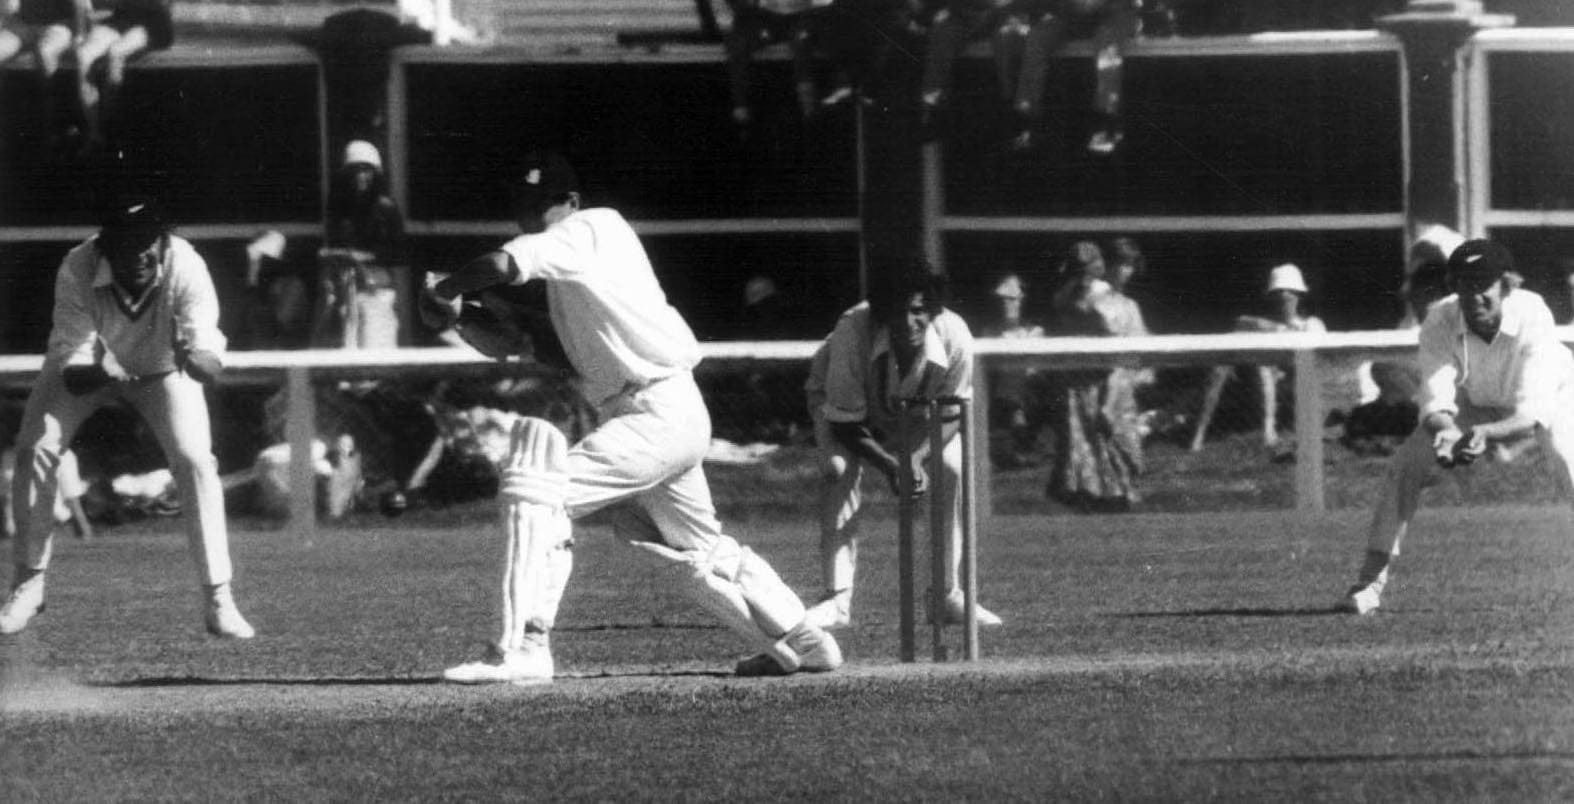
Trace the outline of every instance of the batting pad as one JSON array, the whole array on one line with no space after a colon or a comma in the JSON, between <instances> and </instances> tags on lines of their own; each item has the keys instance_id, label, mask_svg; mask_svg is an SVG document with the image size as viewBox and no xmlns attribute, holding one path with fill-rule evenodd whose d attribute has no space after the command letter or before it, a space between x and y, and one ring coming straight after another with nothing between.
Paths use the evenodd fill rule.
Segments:
<instances>
[{"instance_id":1,"label":"batting pad","mask_svg":"<svg viewBox=\"0 0 1574 804\"><path fill-rule=\"evenodd\" d=\"M498 646L505 651L520 649L527 638L543 639L552 626L572 565L572 528L564 506L568 483L566 468L568 443L562 433L548 421L524 416L515 423L503 469L504 482L499 497L507 540L502 595L502 633Z\"/></svg>"}]
</instances>

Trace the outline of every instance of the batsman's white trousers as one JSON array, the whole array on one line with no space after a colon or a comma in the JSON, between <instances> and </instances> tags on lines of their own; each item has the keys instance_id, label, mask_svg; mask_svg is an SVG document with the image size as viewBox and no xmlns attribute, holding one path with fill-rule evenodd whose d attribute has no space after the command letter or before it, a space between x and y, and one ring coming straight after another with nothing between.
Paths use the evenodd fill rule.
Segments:
<instances>
[{"instance_id":1,"label":"batsman's white trousers","mask_svg":"<svg viewBox=\"0 0 1574 804\"><path fill-rule=\"evenodd\" d=\"M12 496L17 512L14 558L16 565L38 570L47 568L52 547L53 515L61 453L87 418L99 408L121 398L131 405L151 427L168 461L180 493L190 553L204 584L213 585L229 582L232 575L221 480L212 450L209 413L202 385L181 372L110 385L78 397L65 389L60 364L48 359L27 402L19 436Z\"/></svg>"},{"instance_id":2,"label":"batsman's white trousers","mask_svg":"<svg viewBox=\"0 0 1574 804\"><path fill-rule=\"evenodd\" d=\"M815 436L820 452L821 489L818 501L822 566L827 596L851 592L855 581L864 461L832 436L830 424L817 411L814 416ZM928 494L916 502L914 508L915 532L921 533L929 521L929 495L938 495L944 512L944 526L947 531L948 590L936 590L936 594L960 588L961 531L959 494L962 462L961 434L957 433L945 442L942 454L943 472L939 478L931 477ZM910 452L928 444L930 434L926 419L915 416L908 430ZM888 450L897 448L896 435L889 435L886 440ZM927 459L924 470L930 471Z\"/></svg>"},{"instance_id":3,"label":"batsman's white trousers","mask_svg":"<svg viewBox=\"0 0 1574 804\"><path fill-rule=\"evenodd\" d=\"M751 627L741 619L746 615L763 635L775 640L804 621L803 602L784 585L768 565L721 530L702 463L710 445L712 421L691 373L685 372L641 388L627 390L600 405L601 425L568 450L566 465L569 482L564 509L574 519L620 502L631 504L618 510L614 522L620 538L670 549L641 551L668 565L680 562L698 574L701 587L714 582L714 575L738 586L748 610L718 612L735 630L746 631ZM702 589L697 598L712 609L715 595Z\"/></svg>"},{"instance_id":4,"label":"batsman's white trousers","mask_svg":"<svg viewBox=\"0 0 1574 804\"><path fill-rule=\"evenodd\" d=\"M1395 454L1390 465L1383 492L1371 521L1368 534L1368 550L1398 556L1404 538L1417 509L1421 490L1435 482L1442 468L1437 465L1432 446L1432 436L1425 427L1417 427ZM1538 441L1549 469L1553 471L1565 497L1574 503L1574 393L1561 393L1566 403L1559 406L1557 417L1547 426L1537 428L1533 437ZM1456 420L1461 429L1502 419L1511 412L1505 409L1480 407L1462 403ZM1458 472L1474 472L1494 455L1494 449L1489 448L1486 455L1471 466L1451 470Z\"/></svg>"}]
</instances>

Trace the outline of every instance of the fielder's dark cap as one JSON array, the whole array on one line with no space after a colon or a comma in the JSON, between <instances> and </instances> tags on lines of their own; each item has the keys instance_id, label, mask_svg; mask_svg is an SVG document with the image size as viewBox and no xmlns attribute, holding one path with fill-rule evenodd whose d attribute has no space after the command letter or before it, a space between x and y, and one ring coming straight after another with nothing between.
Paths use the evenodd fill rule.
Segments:
<instances>
[{"instance_id":1,"label":"fielder's dark cap","mask_svg":"<svg viewBox=\"0 0 1574 804\"><path fill-rule=\"evenodd\" d=\"M128 195L116 198L108 204L101 215L98 242L104 251L123 253L141 251L147 248L168 231L168 225L157 199L147 195Z\"/></svg>"},{"instance_id":2,"label":"fielder's dark cap","mask_svg":"<svg viewBox=\"0 0 1574 804\"><path fill-rule=\"evenodd\" d=\"M1486 239L1472 239L1460 244L1450 255L1447 266L1447 274L1451 280L1474 285L1485 285L1502 278L1505 273L1514 270L1515 264L1511 253L1506 247Z\"/></svg>"},{"instance_id":3,"label":"fielder's dark cap","mask_svg":"<svg viewBox=\"0 0 1574 804\"><path fill-rule=\"evenodd\" d=\"M554 200L573 192L579 192L579 181L574 169L563 155L555 151L530 151L519 164L514 174L509 177L509 189L516 206L527 203L534 204Z\"/></svg>"}]
</instances>

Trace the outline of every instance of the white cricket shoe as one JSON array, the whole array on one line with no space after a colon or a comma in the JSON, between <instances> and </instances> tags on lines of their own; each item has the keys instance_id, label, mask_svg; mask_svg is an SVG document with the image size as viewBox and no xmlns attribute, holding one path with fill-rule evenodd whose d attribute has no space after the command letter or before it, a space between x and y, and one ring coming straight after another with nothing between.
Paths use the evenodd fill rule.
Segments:
<instances>
[{"instance_id":1,"label":"white cricket shoe","mask_svg":"<svg viewBox=\"0 0 1574 804\"><path fill-rule=\"evenodd\" d=\"M947 594L941 606L944 625L962 625L965 621L965 599L961 589L955 589ZM1003 625L1003 619L980 604L975 604L977 624L981 627L997 627ZM932 614L929 621L933 622Z\"/></svg>"},{"instance_id":2,"label":"white cricket shoe","mask_svg":"<svg viewBox=\"0 0 1574 804\"><path fill-rule=\"evenodd\" d=\"M1341 602L1339 610L1360 615L1366 615L1374 613L1380 607L1380 588L1375 584L1369 584L1365 586L1356 586L1352 587Z\"/></svg>"},{"instance_id":3,"label":"white cricket shoe","mask_svg":"<svg viewBox=\"0 0 1574 804\"><path fill-rule=\"evenodd\" d=\"M549 647L538 643L527 643L524 648L504 650L495 645L489 645L488 656L482 660L459 665L443 671L443 679L451 683L472 685L508 683L521 686L550 683L554 676L554 663Z\"/></svg>"},{"instance_id":4,"label":"white cricket shoe","mask_svg":"<svg viewBox=\"0 0 1574 804\"><path fill-rule=\"evenodd\" d=\"M840 667L844 660L838 644L830 633L811 624L807 620L774 644L770 650L739 662L734 670L737 675L746 677L783 676L798 672L829 672Z\"/></svg>"},{"instance_id":5,"label":"white cricket shoe","mask_svg":"<svg viewBox=\"0 0 1574 804\"><path fill-rule=\"evenodd\" d=\"M14 634L22 631L33 617L44 611L44 573L38 572L14 588L0 610L0 634Z\"/></svg>"},{"instance_id":6,"label":"white cricket shoe","mask_svg":"<svg viewBox=\"0 0 1574 804\"><path fill-rule=\"evenodd\" d=\"M255 630L240 613L233 600L228 583L207 589L208 600L205 618L205 626L208 633L216 637L227 639L252 639L255 635Z\"/></svg>"},{"instance_id":7,"label":"white cricket shoe","mask_svg":"<svg viewBox=\"0 0 1574 804\"><path fill-rule=\"evenodd\" d=\"M824 598L806 610L805 622L812 626L825 630L845 629L851 626L850 607L850 595L837 595L833 594Z\"/></svg>"}]
</instances>

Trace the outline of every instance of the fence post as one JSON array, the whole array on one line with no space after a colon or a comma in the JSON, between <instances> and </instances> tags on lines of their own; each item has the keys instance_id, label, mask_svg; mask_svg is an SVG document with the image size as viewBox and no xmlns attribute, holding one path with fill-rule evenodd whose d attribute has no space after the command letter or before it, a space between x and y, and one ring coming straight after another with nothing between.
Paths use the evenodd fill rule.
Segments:
<instances>
[{"instance_id":1,"label":"fence post","mask_svg":"<svg viewBox=\"0 0 1574 804\"><path fill-rule=\"evenodd\" d=\"M290 447L290 486L289 521L303 543L309 546L314 542L316 522L316 479L313 457L313 443L315 439L315 400L309 367L294 366L287 369L287 402L286 437Z\"/></svg>"},{"instance_id":2,"label":"fence post","mask_svg":"<svg viewBox=\"0 0 1574 804\"><path fill-rule=\"evenodd\" d=\"M1325 483L1323 437L1323 428L1325 417L1322 395L1321 361L1316 350L1312 348L1298 348L1294 352L1295 466L1294 474L1296 506L1300 512L1315 513L1325 511Z\"/></svg>"},{"instance_id":3,"label":"fence post","mask_svg":"<svg viewBox=\"0 0 1574 804\"><path fill-rule=\"evenodd\" d=\"M992 494L992 466L989 417L991 394L987 359L975 360L973 375L972 417L969 423L974 446L974 482L977 495L974 502L974 510L977 518L987 522L993 515Z\"/></svg>"}]
</instances>

